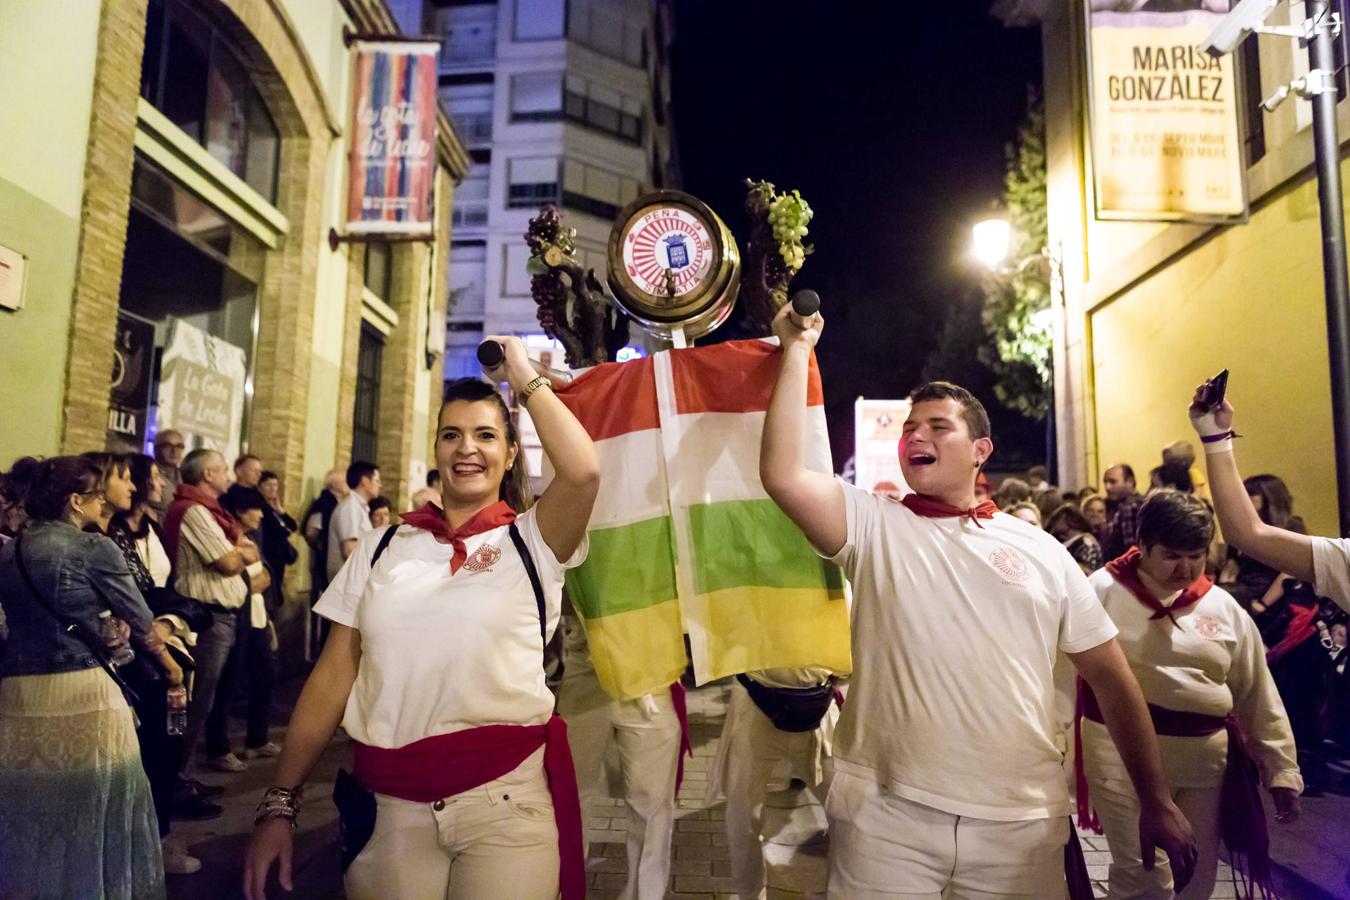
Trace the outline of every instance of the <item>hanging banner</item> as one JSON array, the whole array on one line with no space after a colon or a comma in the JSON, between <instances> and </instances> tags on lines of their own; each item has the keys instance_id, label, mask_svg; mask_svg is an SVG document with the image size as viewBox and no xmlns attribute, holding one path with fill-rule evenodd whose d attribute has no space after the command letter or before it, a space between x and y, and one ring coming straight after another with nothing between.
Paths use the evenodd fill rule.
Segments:
<instances>
[{"instance_id":1,"label":"hanging banner","mask_svg":"<svg viewBox=\"0 0 1350 900\"><path fill-rule=\"evenodd\" d=\"M183 433L190 448L203 447L219 451L231 462L241 451L244 397L247 378L247 358L244 350L222 339L213 336L181 319L171 319L170 332L162 354L157 423L159 430L173 428Z\"/></svg>"},{"instance_id":2,"label":"hanging banner","mask_svg":"<svg viewBox=\"0 0 1350 900\"><path fill-rule=\"evenodd\" d=\"M155 327L153 323L119 312L118 316L110 388L107 439L109 448L118 446L143 453L146 436L147 418L155 341Z\"/></svg>"},{"instance_id":3,"label":"hanging banner","mask_svg":"<svg viewBox=\"0 0 1350 900\"><path fill-rule=\"evenodd\" d=\"M347 233L355 234L431 234L433 230L432 193L434 187L437 101L437 43L359 42L355 44L355 70L349 165Z\"/></svg>"},{"instance_id":4,"label":"hanging banner","mask_svg":"<svg viewBox=\"0 0 1350 900\"><path fill-rule=\"evenodd\" d=\"M1097 219L1115 220L1221 222L1246 219L1248 209L1245 154L1235 68L1239 53L1214 59L1198 48L1228 10L1228 0L1092 0L1086 5L1088 20L1091 143Z\"/></svg>"},{"instance_id":5,"label":"hanging banner","mask_svg":"<svg viewBox=\"0 0 1350 900\"><path fill-rule=\"evenodd\" d=\"M855 402L855 486L868 491L894 495L896 499L909 492L900 468L898 446L910 408L910 400L883 400L858 397Z\"/></svg>"}]
</instances>

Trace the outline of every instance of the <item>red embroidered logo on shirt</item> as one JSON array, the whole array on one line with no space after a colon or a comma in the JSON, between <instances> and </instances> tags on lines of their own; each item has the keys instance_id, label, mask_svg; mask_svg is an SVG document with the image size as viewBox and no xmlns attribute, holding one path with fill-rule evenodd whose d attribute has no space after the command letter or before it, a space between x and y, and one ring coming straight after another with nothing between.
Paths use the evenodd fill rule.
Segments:
<instances>
[{"instance_id":1,"label":"red embroidered logo on shirt","mask_svg":"<svg viewBox=\"0 0 1350 900\"><path fill-rule=\"evenodd\" d=\"M473 573L478 573L490 571L492 566L501 558L502 553L500 549L485 544L476 549L468 558L462 567Z\"/></svg>"},{"instance_id":2,"label":"red embroidered logo on shirt","mask_svg":"<svg viewBox=\"0 0 1350 900\"><path fill-rule=\"evenodd\" d=\"M1196 615L1192 619L1193 628L1198 635L1204 638L1212 640L1218 639L1222 633L1222 623L1214 617L1207 615Z\"/></svg>"},{"instance_id":3,"label":"red embroidered logo on shirt","mask_svg":"<svg viewBox=\"0 0 1350 900\"><path fill-rule=\"evenodd\" d=\"M995 550L990 555L990 562L1007 580L1014 582L1025 582L1030 576L1030 570L1027 562L1019 552L1009 547L1004 547Z\"/></svg>"}]
</instances>

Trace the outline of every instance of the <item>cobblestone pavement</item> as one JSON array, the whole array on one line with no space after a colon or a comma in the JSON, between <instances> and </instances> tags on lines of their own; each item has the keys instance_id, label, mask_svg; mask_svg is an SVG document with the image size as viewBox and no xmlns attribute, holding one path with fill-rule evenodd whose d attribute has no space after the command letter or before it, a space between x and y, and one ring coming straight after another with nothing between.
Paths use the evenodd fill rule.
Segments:
<instances>
[{"instance_id":1,"label":"cobblestone pavement","mask_svg":"<svg viewBox=\"0 0 1350 900\"><path fill-rule=\"evenodd\" d=\"M729 686L716 683L689 693L690 728L695 757L687 762L674 841L671 898L709 900L734 897L721 806L704 804L709 766L714 758ZM1350 897L1350 798L1332 795L1305 799L1303 821L1291 828L1272 827L1272 852L1281 895L1286 900L1333 900ZM247 773L206 776L206 780L227 785L224 816L207 822L176 822L175 831L205 863L202 873L169 877L170 900L234 900L239 897L241 857L257 799L271 780L272 761L254 761ZM823 811L808 791L786 789L770 795L766 817L766 857L769 863L769 897L779 899L824 897L827 844ZM310 781L296 845L295 898L343 898L336 847L336 814L329 799L336 769L349 765L347 741L339 737L325 754ZM624 883L626 826L621 802L615 800L591 813L586 823L591 844L588 866L589 897L600 900L617 897ZM1109 857L1102 837L1083 835L1085 853L1097 897L1104 897ZM1214 898L1236 897L1227 864L1222 864ZM278 722L288 717L289 707L277 711ZM269 896L286 896L276 888ZM289 698L299 691L293 684Z\"/></svg>"}]
</instances>

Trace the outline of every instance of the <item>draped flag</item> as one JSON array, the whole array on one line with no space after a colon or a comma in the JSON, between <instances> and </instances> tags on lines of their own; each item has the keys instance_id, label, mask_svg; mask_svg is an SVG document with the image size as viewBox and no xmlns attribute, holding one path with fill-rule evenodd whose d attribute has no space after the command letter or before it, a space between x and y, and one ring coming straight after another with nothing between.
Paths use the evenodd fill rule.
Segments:
<instances>
[{"instance_id":1,"label":"draped flag","mask_svg":"<svg viewBox=\"0 0 1350 900\"><path fill-rule=\"evenodd\" d=\"M757 474L764 415L780 364L775 345L762 341L740 341L659 353L648 359L597 366L556 391L597 443L603 477L589 527L590 551L587 563L568 574L568 593L586 628L597 676L611 697L630 698L665 689L684 669L683 631L688 632L698 683L737 673L767 668L820 666L842 674L851 671L848 610L839 569L819 559L800 532L765 493ZM809 387L806 442L808 467L828 474L831 469L819 374L813 358Z\"/></svg>"}]
</instances>

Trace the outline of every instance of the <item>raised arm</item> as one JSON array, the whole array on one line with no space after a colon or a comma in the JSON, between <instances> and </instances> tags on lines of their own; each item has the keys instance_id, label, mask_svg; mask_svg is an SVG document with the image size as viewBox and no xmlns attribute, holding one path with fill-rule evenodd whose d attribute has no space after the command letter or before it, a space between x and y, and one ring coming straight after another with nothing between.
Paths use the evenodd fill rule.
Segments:
<instances>
[{"instance_id":1,"label":"raised arm","mask_svg":"<svg viewBox=\"0 0 1350 900\"><path fill-rule=\"evenodd\" d=\"M590 436L546 383L529 394L524 404L534 424L543 448L554 470L554 477L538 501L535 513L541 535L559 561L565 561L571 557L584 538L600 482L600 470L598 456ZM505 351L505 363L487 374L496 381L505 376L518 398L528 385L538 377L522 342L517 337L491 336L489 340L499 341Z\"/></svg>"},{"instance_id":2,"label":"raised arm","mask_svg":"<svg viewBox=\"0 0 1350 900\"><path fill-rule=\"evenodd\" d=\"M358 670L361 654L360 633L353 628L334 623L317 663L306 681L291 718L274 778L274 785L290 789L302 786L331 740L342 718ZM273 863L279 861L279 881L287 891L292 891L291 862L293 846L293 823L284 817L265 820L255 827L246 851L243 880L247 900L263 900L268 875Z\"/></svg>"},{"instance_id":3,"label":"raised arm","mask_svg":"<svg viewBox=\"0 0 1350 900\"><path fill-rule=\"evenodd\" d=\"M823 319L818 312L805 322L806 328L799 328L790 316L791 304L785 304L774 320L774 332L779 338L782 349L780 370L766 414L760 457L760 477L766 492L800 529L819 552L832 556L842 549L847 539L847 521L842 489L832 476L807 469L804 463L804 432L810 357L823 329Z\"/></svg>"},{"instance_id":4,"label":"raised arm","mask_svg":"<svg viewBox=\"0 0 1350 900\"><path fill-rule=\"evenodd\" d=\"M1189 410L1192 424L1204 444L1206 465L1213 501L1224 539L1243 552L1283 573L1311 582L1315 580L1312 541L1310 537L1266 524L1259 517L1248 496L1235 460L1232 437L1234 409L1225 399L1219 409L1208 413L1199 403L1202 386Z\"/></svg>"},{"instance_id":5,"label":"raised arm","mask_svg":"<svg viewBox=\"0 0 1350 900\"><path fill-rule=\"evenodd\" d=\"M1169 858L1176 890L1180 891L1189 880L1194 868L1197 850L1191 826L1172 800L1163 770L1155 733L1145 700L1118 642L1113 639L1083 652L1068 654L1079 673L1092 689L1109 732L1120 754L1140 801L1140 843L1144 868L1151 871L1154 864L1154 848L1162 849Z\"/></svg>"}]
</instances>

